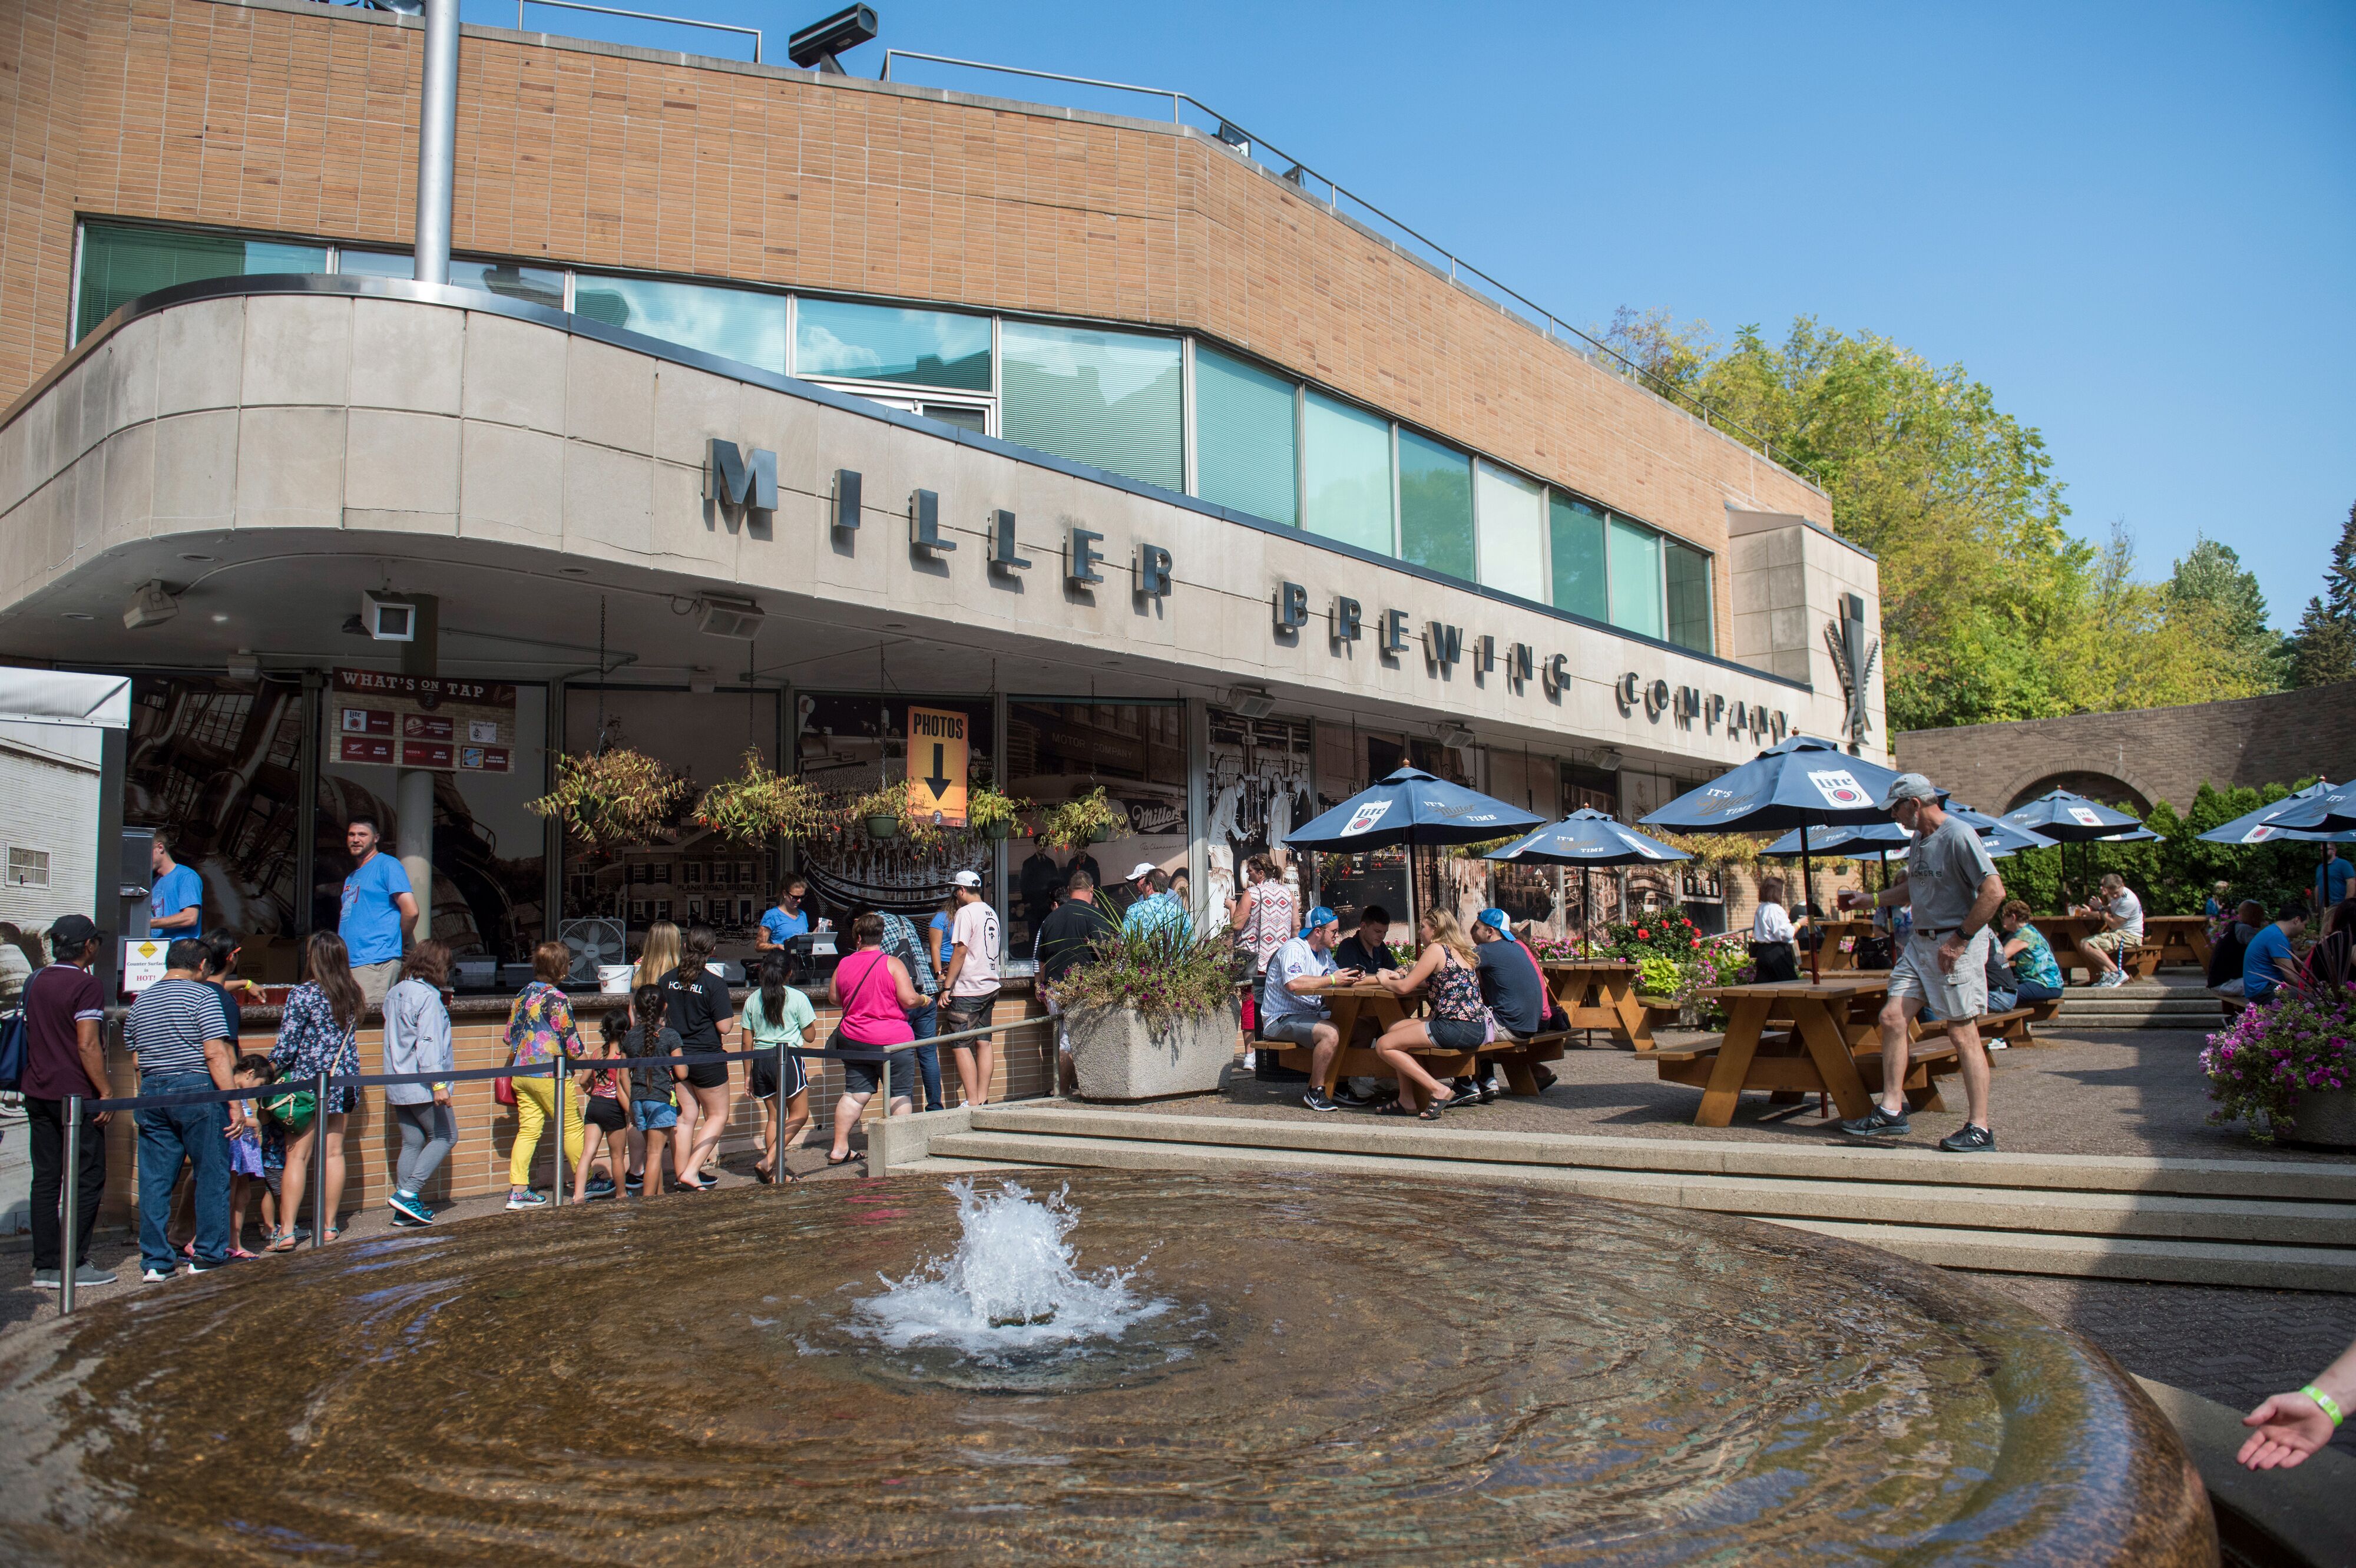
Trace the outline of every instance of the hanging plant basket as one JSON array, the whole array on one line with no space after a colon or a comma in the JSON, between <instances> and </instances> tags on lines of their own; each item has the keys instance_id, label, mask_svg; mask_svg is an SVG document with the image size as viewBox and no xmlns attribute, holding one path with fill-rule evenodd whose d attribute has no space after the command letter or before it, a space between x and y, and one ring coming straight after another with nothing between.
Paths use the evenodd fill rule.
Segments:
<instances>
[{"instance_id":1,"label":"hanging plant basket","mask_svg":"<svg viewBox=\"0 0 2356 1568\"><path fill-rule=\"evenodd\" d=\"M747 749L740 774L708 789L694 808L694 821L735 843L755 846L780 838L798 842L815 838L829 826L832 815L825 792L799 779L769 770L756 750Z\"/></svg>"},{"instance_id":2,"label":"hanging plant basket","mask_svg":"<svg viewBox=\"0 0 2356 1568\"><path fill-rule=\"evenodd\" d=\"M1040 837L1058 849L1071 850L1084 843L1105 843L1127 823L1121 809L1108 799L1101 785L1087 793L1055 806L1046 812L1041 823Z\"/></svg>"},{"instance_id":3,"label":"hanging plant basket","mask_svg":"<svg viewBox=\"0 0 2356 1568\"><path fill-rule=\"evenodd\" d=\"M614 747L592 755L562 755L556 760L557 782L550 793L529 803L528 809L542 817L559 817L570 835L598 852L647 843L673 827L677 808L691 786L659 761L629 748Z\"/></svg>"},{"instance_id":4,"label":"hanging plant basket","mask_svg":"<svg viewBox=\"0 0 2356 1568\"><path fill-rule=\"evenodd\" d=\"M880 841L894 840L900 835L901 824L898 817L886 814L875 814L863 817L864 829L871 838Z\"/></svg>"},{"instance_id":5,"label":"hanging plant basket","mask_svg":"<svg viewBox=\"0 0 2356 1568\"><path fill-rule=\"evenodd\" d=\"M966 817L968 828L992 841L1008 839L1020 814L1033 804L1029 800L1012 798L987 785L978 781L969 786Z\"/></svg>"},{"instance_id":6,"label":"hanging plant basket","mask_svg":"<svg viewBox=\"0 0 2356 1568\"><path fill-rule=\"evenodd\" d=\"M1008 839L1011 832L1011 822L1003 820L988 822L981 824L981 831L986 838L996 841Z\"/></svg>"}]
</instances>

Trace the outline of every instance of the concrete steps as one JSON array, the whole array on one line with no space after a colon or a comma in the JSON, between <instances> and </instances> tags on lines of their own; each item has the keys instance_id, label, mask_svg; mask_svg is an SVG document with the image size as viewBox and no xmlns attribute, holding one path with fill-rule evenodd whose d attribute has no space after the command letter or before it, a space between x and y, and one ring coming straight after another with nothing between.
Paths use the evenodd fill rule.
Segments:
<instances>
[{"instance_id":1,"label":"concrete steps","mask_svg":"<svg viewBox=\"0 0 2356 1568\"><path fill-rule=\"evenodd\" d=\"M2356 1166L2286 1162L2135 1159L2002 1154L1965 1158L1886 1148L1858 1149L1369 1125L1363 1118L1312 1122L1278 1119L1175 1116L1043 1104L984 1108L935 1131L906 1156L1013 1165L1217 1171L1323 1170L1542 1186L1601 1197L1669 1204L1804 1226L1949 1266L2082 1276L2356 1292Z\"/></svg>"},{"instance_id":2,"label":"concrete steps","mask_svg":"<svg viewBox=\"0 0 2356 1568\"><path fill-rule=\"evenodd\" d=\"M2223 1026L2223 1015L2219 1000L2202 989L2188 985L2138 985L2132 983L2108 990L2071 989L2048 1029L2062 1033L2083 1029L2166 1028L2212 1032Z\"/></svg>"}]
</instances>

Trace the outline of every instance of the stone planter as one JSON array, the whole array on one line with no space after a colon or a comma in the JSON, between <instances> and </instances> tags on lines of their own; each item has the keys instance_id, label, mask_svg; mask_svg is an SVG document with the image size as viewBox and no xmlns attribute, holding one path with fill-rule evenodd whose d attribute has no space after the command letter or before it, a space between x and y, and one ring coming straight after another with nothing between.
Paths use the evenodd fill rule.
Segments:
<instances>
[{"instance_id":1,"label":"stone planter","mask_svg":"<svg viewBox=\"0 0 2356 1568\"><path fill-rule=\"evenodd\" d=\"M2297 1099L2290 1140L2298 1144L2342 1147L2356 1146L2356 1090L2301 1092Z\"/></svg>"},{"instance_id":2,"label":"stone planter","mask_svg":"<svg viewBox=\"0 0 2356 1568\"><path fill-rule=\"evenodd\" d=\"M1068 1020L1078 1096L1090 1100L1129 1101L1217 1090L1223 1071L1233 1059L1239 1026L1237 1011L1229 1005L1209 1013L1179 1018L1156 1026L1130 1008L1073 1013Z\"/></svg>"}]
</instances>

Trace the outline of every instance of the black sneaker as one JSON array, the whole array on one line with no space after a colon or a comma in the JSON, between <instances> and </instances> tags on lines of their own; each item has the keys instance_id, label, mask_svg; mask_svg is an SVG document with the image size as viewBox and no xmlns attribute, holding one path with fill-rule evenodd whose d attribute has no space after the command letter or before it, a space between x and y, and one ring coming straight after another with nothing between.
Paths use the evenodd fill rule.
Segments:
<instances>
[{"instance_id":1,"label":"black sneaker","mask_svg":"<svg viewBox=\"0 0 2356 1568\"><path fill-rule=\"evenodd\" d=\"M635 1195L642 1192L644 1183L642 1175L630 1175L626 1177L626 1187L628 1192Z\"/></svg>"},{"instance_id":2,"label":"black sneaker","mask_svg":"<svg viewBox=\"0 0 2356 1568\"><path fill-rule=\"evenodd\" d=\"M1995 1140L1991 1131L1968 1122L1961 1130L1939 1141L1938 1146L1943 1150L1954 1153L1990 1152L1995 1149Z\"/></svg>"},{"instance_id":3,"label":"black sneaker","mask_svg":"<svg viewBox=\"0 0 2356 1568\"><path fill-rule=\"evenodd\" d=\"M1301 1103L1312 1112L1337 1112L1341 1108L1334 1099L1319 1090L1312 1089L1301 1096Z\"/></svg>"},{"instance_id":4,"label":"black sneaker","mask_svg":"<svg viewBox=\"0 0 2356 1568\"><path fill-rule=\"evenodd\" d=\"M1558 1080L1557 1075L1541 1064L1533 1068L1534 1076L1541 1093L1551 1088Z\"/></svg>"},{"instance_id":5,"label":"black sneaker","mask_svg":"<svg viewBox=\"0 0 2356 1568\"><path fill-rule=\"evenodd\" d=\"M1908 1115L1902 1112L1894 1115L1876 1103L1865 1117L1841 1122L1839 1130L1849 1136L1862 1138L1896 1137L1904 1135L1912 1131Z\"/></svg>"}]
</instances>

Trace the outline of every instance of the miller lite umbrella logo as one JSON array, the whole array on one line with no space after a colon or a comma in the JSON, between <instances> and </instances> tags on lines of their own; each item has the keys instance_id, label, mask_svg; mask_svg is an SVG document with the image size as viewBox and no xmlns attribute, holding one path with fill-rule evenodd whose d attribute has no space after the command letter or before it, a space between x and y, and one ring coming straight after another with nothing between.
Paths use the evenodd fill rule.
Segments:
<instances>
[{"instance_id":1,"label":"miller lite umbrella logo","mask_svg":"<svg viewBox=\"0 0 2356 1568\"><path fill-rule=\"evenodd\" d=\"M1350 836L1365 832L1372 829L1387 815L1391 804L1390 800L1376 800L1361 805L1341 830L1341 836Z\"/></svg>"},{"instance_id":2,"label":"miller lite umbrella logo","mask_svg":"<svg viewBox=\"0 0 2356 1568\"><path fill-rule=\"evenodd\" d=\"M1830 807L1844 810L1868 808L1873 805L1869 796L1852 773L1847 770L1811 771L1806 776Z\"/></svg>"},{"instance_id":3,"label":"miller lite umbrella logo","mask_svg":"<svg viewBox=\"0 0 2356 1568\"><path fill-rule=\"evenodd\" d=\"M2104 825L2101 816L2094 811L2086 807L2070 807L2069 811L2072 818L2083 825L2090 827L2100 827Z\"/></svg>"},{"instance_id":4,"label":"miller lite umbrella logo","mask_svg":"<svg viewBox=\"0 0 2356 1568\"><path fill-rule=\"evenodd\" d=\"M2248 843L2263 843L2271 838L2277 830L2269 824L2261 824L2254 826L2246 832L2242 842Z\"/></svg>"}]
</instances>

